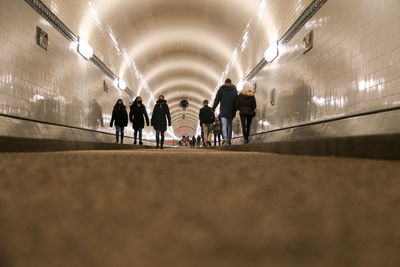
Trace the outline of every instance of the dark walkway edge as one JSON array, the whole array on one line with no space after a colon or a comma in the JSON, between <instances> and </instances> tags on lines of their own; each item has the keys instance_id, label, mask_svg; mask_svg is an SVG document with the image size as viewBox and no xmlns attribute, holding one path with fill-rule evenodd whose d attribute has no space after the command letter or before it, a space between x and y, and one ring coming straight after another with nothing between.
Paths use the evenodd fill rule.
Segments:
<instances>
[{"instance_id":1,"label":"dark walkway edge","mask_svg":"<svg viewBox=\"0 0 400 267\"><path fill-rule=\"evenodd\" d=\"M152 148L151 146L143 145L142 146L130 144L124 144L107 143L97 142L75 141L66 140L48 139L34 139L26 138L4 137L0 137L0 152L50 152L63 151L86 150L126 150L143 149L147 149ZM129 140L130 143L133 141Z\"/></svg>"},{"instance_id":2,"label":"dark walkway edge","mask_svg":"<svg viewBox=\"0 0 400 267\"><path fill-rule=\"evenodd\" d=\"M345 157L395 160L400 160L400 134L393 134L389 135L384 135L362 136L353 137L331 138L322 138L310 140L300 140L264 143L252 143L244 145L234 145L227 147L218 147L217 150L251 152L263 152L298 155L325 156Z\"/></svg>"}]
</instances>

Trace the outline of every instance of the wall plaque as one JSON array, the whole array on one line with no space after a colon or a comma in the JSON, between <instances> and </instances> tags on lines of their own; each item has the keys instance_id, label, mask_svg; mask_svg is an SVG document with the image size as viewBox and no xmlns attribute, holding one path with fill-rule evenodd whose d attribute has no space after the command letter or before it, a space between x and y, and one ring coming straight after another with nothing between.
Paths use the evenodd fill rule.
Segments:
<instances>
[{"instance_id":1,"label":"wall plaque","mask_svg":"<svg viewBox=\"0 0 400 267\"><path fill-rule=\"evenodd\" d=\"M108 92L108 84L105 79L103 82L103 90L106 92Z\"/></svg>"},{"instance_id":2,"label":"wall plaque","mask_svg":"<svg viewBox=\"0 0 400 267\"><path fill-rule=\"evenodd\" d=\"M313 48L313 31L309 32L303 39L303 54L305 54Z\"/></svg>"},{"instance_id":3,"label":"wall plaque","mask_svg":"<svg viewBox=\"0 0 400 267\"><path fill-rule=\"evenodd\" d=\"M270 103L271 105L275 105L276 90L277 89L273 88L270 93Z\"/></svg>"},{"instance_id":4,"label":"wall plaque","mask_svg":"<svg viewBox=\"0 0 400 267\"><path fill-rule=\"evenodd\" d=\"M37 25L36 39L37 45L38 45L47 51L48 47L48 34L44 31L38 26Z\"/></svg>"}]
</instances>

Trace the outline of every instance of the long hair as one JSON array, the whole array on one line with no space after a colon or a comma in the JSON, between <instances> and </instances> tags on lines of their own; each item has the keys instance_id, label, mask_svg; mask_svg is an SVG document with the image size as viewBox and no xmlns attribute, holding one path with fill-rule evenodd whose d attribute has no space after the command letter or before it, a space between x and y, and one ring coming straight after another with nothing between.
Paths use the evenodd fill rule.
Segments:
<instances>
[{"instance_id":1,"label":"long hair","mask_svg":"<svg viewBox=\"0 0 400 267\"><path fill-rule=\"evenodd\" d=\"M114 109L117 109L118 107L118 102L121 101L122 103L122 108L126 109L126 106L124 104L122 99L118 99L115 105L114 104Z\"/></svg>"}]
</instances>

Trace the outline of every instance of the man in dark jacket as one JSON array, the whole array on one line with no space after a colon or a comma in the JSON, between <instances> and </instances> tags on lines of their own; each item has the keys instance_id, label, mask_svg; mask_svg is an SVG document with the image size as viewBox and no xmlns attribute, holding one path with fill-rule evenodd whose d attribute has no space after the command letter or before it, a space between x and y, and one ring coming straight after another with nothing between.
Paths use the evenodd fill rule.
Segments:
<instances>
[{"instance_id":1,"label":"man in dark jacket","mask_svg":"<svg viewBox=\"0 0 400 267\"><path fill-rule=\"evenodd\" d=\"M223 144L225 146L230 144L232 135L232 121L236 114L235 105L237 94L236 86L232 84L231 79L226 79L225 84L221 86L216 96L212 109L214 112L216 108L220 103L220 112L222 128L222 134L224 139Z\"/></svg>"},{"instance_id":2,"label":"man in dark jacket","mask_svg":"<svg viewBox=\"0 0 400 267\"><path fill-rule=\"evenodd\" d=\"M252 120L255 115L256 105L256 101L254 92L253 92L250 84L249 83L245 83L242 90L237 98L236 103L236 109L240 111L240 117L242 126L242 130L245 142L245 144L249 142L250 129Z\"/></svg>"},{"instance_id":3,"label":"man in dark jacket","mask_svg":"<svg viewBox=\"0 0 400 267\"><path fill-rule=\"evenodd\" d=\"M126 106L123 103L122 99L118 99L118 100L113 109L112 115L110 123L110 128L111 126L112 128L115 121L116 133L116 143L118 143L119 139L119 132L121 132L121 143L123 143L124 133L124 127L126 127L128 123L128 115L126 110Z\"/></svg>"},{"instance_id":4,"label":"man in dark jacket","mask_svg":"<svg viewBox=\"0 0 400 267\"><path fill-rule=\"evenodd\" d=\"M213 126L214 121L215 123L215 117L214 113L210 107L208 105L208 100L204 100L203 103L204 107L200 109L199 117L200 121L200 124L203 130L204 134L204 147L210 146L211 148L211 141Z\"/></svg>"},{"instance_id":5,"label":"man in dark jacket","mask_svg":"<svg viewBox=\"0 0 400 267\"><path fill-rule=\"evenodd\" d=\"M156 131L156 137L157 147L155 148L159 148L163 149L165 132L167 129L167 119L168 121L168 126L171 126L171 118L169 108L167 104L167 101L165 100L163 95L160 95L154 107L151 121L151 125L153 126ZM161 145L160 142L160 134L161 136Z\"/></svg>"},{"instance_id":6,"label":"man in dark jacket","mask_svg":"<svg viewBox=\"0 0 400 267\"><path fill-rule=\"evenodd\" d=\"M149 119L146 108L143 104L142 97L138 96L130 107L130 111L129 116L130 120L132 123L134 131L134 143L136 146L137 142L137 136L139 132L139 145L143 145L142 138L142 132L145 125L145 121L146 121L146 125L149 126Z\"/></svg>"}]
</instances>

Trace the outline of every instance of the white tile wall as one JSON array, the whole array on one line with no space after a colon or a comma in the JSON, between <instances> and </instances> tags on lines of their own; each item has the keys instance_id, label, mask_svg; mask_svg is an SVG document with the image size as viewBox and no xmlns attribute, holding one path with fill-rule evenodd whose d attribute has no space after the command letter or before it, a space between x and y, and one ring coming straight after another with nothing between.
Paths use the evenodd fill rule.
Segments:
<instances>
[{"instance_id":1,"label":"white tile wall","mask_svg":"<svg viewBox=\"0 0 400 267\"><path fill-rule=\"evenodd\" d=\"M309 122L400 105L400 2L396 0L329 0L310 21L282 50L280 58L263 70L252 82L257 82L257 93L258 109L253 131L262 131ZM93 107L100 107L104 125L107 126L112 107L118 98L123 98L125 102L129 101L126 94L113 87L111 81L90 62L85 60L70 49L68 41L23 1L0 0L0 113L110 132L114 131L108 127L103 127L97 122ZM291 0L289 1L267 1L267 12L263 20L255 26L248 48L239 59L244 77L261 58L268 42L280 37L311 2L311 0ZM74 9L69 6L79 5L79 0L69 1L44 1L75 32L86 21L79 10L73 19ZM115 50L110 40L104 45L100 45L105 37L99 34L94 45L101 56L112 70L117 71L122 59L114 56ZM45 51L35 44L36 25L42 27L49 35L50 43L49 50ZM303 56L301 49L302 39L310 30L314 30L314 49ZM276 103L273 107L270 103L270 91L276 87ZM137 88L138 82L133 76L127 78L129 84ZM103 82L106 78L109 84L109 93L103 92ZM229 73L236 82L240 77L235 73ZM236 120L235 132L239 133L240 127ZM117 62L115 66L110 63L116 58ZM150 134L152 128L147 128L146 133Z\"/></svg>"},{"instance_id":2,"label":"white tile wall","mask_svg":"<svg viewBox=\"0 0 400 267\"><path fill-rule=\"evenodd\" d=\"M109 125L112 108L118 98L122 98L129 109L129 99L127 95L113 86L112 81L108 78L91 62L84 59L70 48L70 43L46 21L42 18L27 4L23 1L0 0L0 113L43 121L108 132L113 132ZM39 26L49 34L49 47L47 51L36 45L36 26ZM103 91L103 79L108 82L109 88L108 92ZM12 135L26 137L26 133L16 133ZM127 134L131 136L132 132L128 127ZM145 133L150 134L152 129L148 128ZM57 132L52 137L57 138ZM21 128L15 127L16 131Z\"/></svg>"},{"instance_id":3,"label":"white tile wall","mask_svg":"<svg viewBox=\"0 0 400 267\"><path fill-rule=\"evenodd\" d=\"M282 49L279 59L266 67L252 80L258 87L256 96L258 104L256 120L253 126L253 132L258 132L290 126L308 122L333 118L353 114L400 106L400 1L386 0L332 0L327 2L294 38ZM314 30L314 48L304 56L301 49L303 38L310 30ZM273 107L270 103L270 91L276 87L276 103ZM236 121L235 133L240 134L239 122Z\"/></svg>"}]
</instances>

